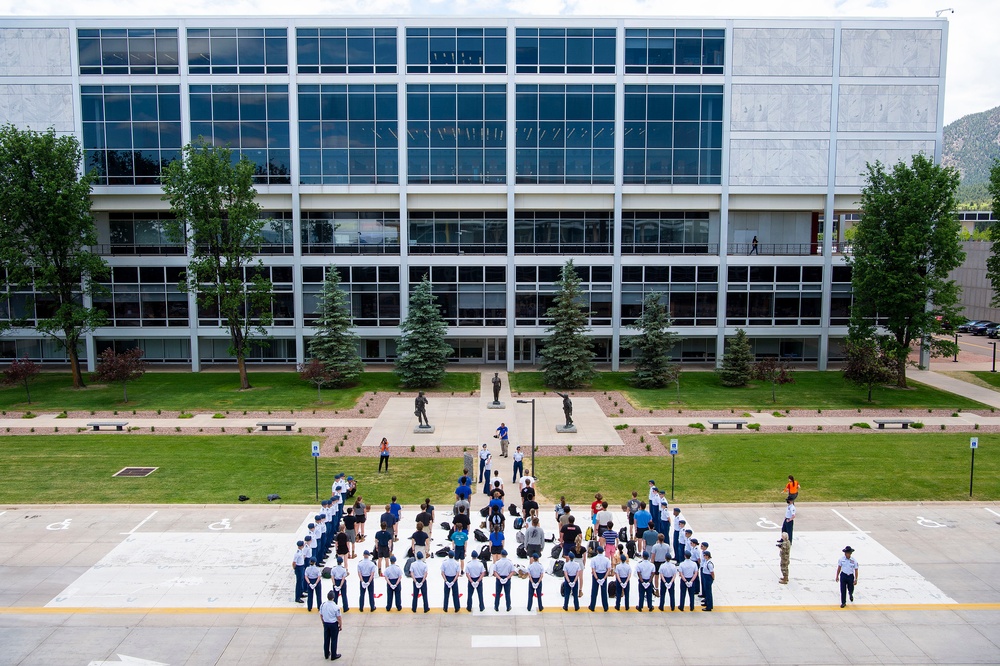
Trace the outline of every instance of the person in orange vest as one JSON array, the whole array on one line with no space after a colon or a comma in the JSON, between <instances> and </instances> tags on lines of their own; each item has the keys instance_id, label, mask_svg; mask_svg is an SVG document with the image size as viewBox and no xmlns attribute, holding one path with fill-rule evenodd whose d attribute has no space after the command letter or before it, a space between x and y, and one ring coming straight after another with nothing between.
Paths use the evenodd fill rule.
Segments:
<instances>
[{"instance_id":1,"label":"person in orange vest","mask_svg":"<svg viewBox=\"0 0 1000 666\"><path fill-rule=\"evenodd\" d=\"M387 438L383 437L380 443L379 450L379 464L378 471L380 474L384 463L386 474L389 470L389 459L390 455L389 448L389 444Z\"/></svg>"}]
</instances>

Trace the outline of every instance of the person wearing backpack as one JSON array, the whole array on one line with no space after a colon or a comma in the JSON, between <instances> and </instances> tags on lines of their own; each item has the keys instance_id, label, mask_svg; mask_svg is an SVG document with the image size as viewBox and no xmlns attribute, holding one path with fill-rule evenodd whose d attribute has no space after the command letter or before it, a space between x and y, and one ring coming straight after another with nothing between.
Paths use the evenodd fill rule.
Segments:
<instances>
[{"instance_id":1,"label":"person wearing backpack","mask_svg":"<svg viewBox=\"0 0 1000 666\"><path fill-rule=\"evenodd\" d=\"M640 508L640 501L637 496L637 491L632 491L632 497L625 503L625 508L627 515L628 526L629 530L628 534L630 539L635 539L636 529L635 514Z\"/></svg>"}]
</instances>

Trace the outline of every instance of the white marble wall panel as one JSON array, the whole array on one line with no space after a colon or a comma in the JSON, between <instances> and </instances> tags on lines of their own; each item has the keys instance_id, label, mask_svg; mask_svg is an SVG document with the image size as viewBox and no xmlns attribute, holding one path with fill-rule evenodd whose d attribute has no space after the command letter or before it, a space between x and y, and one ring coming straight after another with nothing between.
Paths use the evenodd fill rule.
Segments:
<instances>
[{"instance_id":1,"label":"white marble wall panel","mask_svg":"<svg viewBox=\"0 0 1000 666\"><path fill-rule=\"evenodd\" d=\"M900 161L910 164L913 155L923 152L929 156L934 156L935 144L934 140L851 140L846 139L837 141L837 157L836 186L861 186L865 185L866 164L878 161L889 167Z\"/></svg>"},{"instance_id":2,"label":"white marble wall panel","mask_svg":"<svg viewBox=\"0 0 1000 666\"><path fill-rule=\"evenodd\" d=\"M828 132L830 128L830 115L832 88L828 85L795 85L733 84L732 90L731 127L733 131L764 131L783 132L816 131Z\"/></svg>"},{"instance_id":3,"label":"white marble wall panel","mask_svg":"<svg viewBox=\"0 0 1000 666\"><path fill-rule=\"evenodd\" d=\"M733 139L730 143L730 184L735 186L827 186L829 140L787 139Z\"/></svg>"},{"instance_id":4,"label":"white marble wall panel","mask_svg":"<svg viewBox=\"0 0 1000 666\"><path fill-rule=\"evenodd\" d=\"M71 74L70 51L70 36L68 28L2 28L0 32L0 76L50 76Z\"/></svg>"},{"instance_id":5,"label":"white marble wall panel","mask_svg":"<svg viewBox=\"0 0 1000 666\"><path fill-rule=\"evenodd\" d=\"M838 127L839 131L908 132L935 132L937 127L938 86L876 85L842 85L839 90L839 104Z\"/></svg>"},{"instance_id":6,"label":"white marble wall panel","mask_svg":"<svg viewBox=\"0 0 1000 666\"><path fill-rule=\"evenodd\" d=\"M72 133L75 128L73 112L73 87L68 84L0 84L0 124L11 123L22 129L29 128L40 131L53 127L58 133Z\"/></svg>"},{"instance_id":7,"label":"white marble wall panel","mask_svg":"<svg viewBox=\"0 0 1000 666\"><path fill-rule=\"evenodd\" d=\"M938 77L940 73L942 34L941 30L897 29L844 29L842 33L841 77Z\"/></svg>"},{"instance_id":8,"label":"white marble wall panel","mask_svg":"<svg viewBox=\"0 0 1000 666\"><path fill-rule=\"evenodd\" d=\"M830 29L808 28L735 28L733 35L733 74L739 76L831 76L833 68L833 51L834 31Z\"/></svg>"}]
</instances>

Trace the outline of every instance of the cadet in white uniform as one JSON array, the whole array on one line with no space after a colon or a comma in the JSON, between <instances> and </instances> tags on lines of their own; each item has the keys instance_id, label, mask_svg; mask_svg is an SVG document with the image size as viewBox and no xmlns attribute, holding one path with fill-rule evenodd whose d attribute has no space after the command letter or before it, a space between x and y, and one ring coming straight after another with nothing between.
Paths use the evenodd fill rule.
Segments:
<instances>
[{"instance_id":1,"label":"cadet in white uniform","mask_svg":"<svg viewBox=\"0 0 1000 666\"><path fill-rule=\"evenodd\" d=\"M696 584L699 571L697 564L691 558L690 553L685 553L685 559L678 568L681 586L680 591L680 611L684 611L685 596L690 596L690 610L693 611L697 589Z\"/></svg>"},{"instance_id":2,"label":"cadet in white uniform","mask_svg":"<svg viewBox=\"0 0 1000 666\"><path fill-rule=\"evenodd\" d=\"M537 604L539 612L543 611L542 591L542 587L544 572L544 568L539 561L539 552L531 552L530 562L528 569L529 594L527 605L527 610L532 611L533 600L537 597Z\"/></svg>"},{"instance_id":3,"label":"cadet in white uniform","mask_svg":"<svg viewBox=\"0 0 1000 666\"><path fill-rule=\"evenodd\" d=\"M429 603L427 591L427 582L428 568L424 558L424 552L417 552L415 561L410 566L410 574L412 578L413 587L412 594L412 612L417 613L418 598L422 595L423 601L424 613L429 613Z\"/></svg>"},{"instance_id":4,"label":"cadet in white uniform","mask_svg":"<svg viewBox=\"0 0 1000 666\"><path fill-rule=\"evenodd\" d=\"M621 602L623 595L625 600L625 608L627 612L630 608L629 596L630 592L630 582L632 571L630 564L628 562L628 555L622 554L621 563L614 568L615 577L618 583L615 604L616 610L620 610Z\"/></svg>"},{"instance_id":5,"label":"cadet in white uniform","mask_svg":"<svg viewBox=\"0 0 1000 666\"><path fill-rule=\"evenodd\" d=\"M660 612L664 610L665 597L669 596L670 610L675 611L675 583L678 572L676 565L671 561L668 561L661 566L658 574L660 587L659 596L660 597L659 608Z\"/></svg>"},{"instance_id":6,"label":"cadet in white uniform","mask_svg":"<svg viewBox=\"0 0 1000 666\"><path fill-rule=\"evenodd\" d=\"M845 608L848 595L852 604L854 601L853 594L855 585L858 583L858 574L859 564L852 556L854 551L852 547L848 546L843 549L844 556L839 559L838 563L837 574L834 580L839 580L841 596L841 608Z\"/></svg>"},{"instance_id":7,"label":"cadet in white uniform","mask_svg":"<svg viewBox=\"0 0 1000 666\"><path fill-rule=\"evenodd\" d=\"M375 611L374 600L374 582L378 568L376 564L370 559L371 553L366 550L363 554L363 560L357 564L357 572L359 576L359 608L362 613L365 606L365 596L368 596L371 612Z\"/></svg>"},{"instance_id":8,"label":"cadet in white uniform","mask_svg":"<svg viewBox=\"0 0 1000 666\"><path fill-rule=\"evenodd\" d=\"M454 558L454 551L449 551L448 559L443 562L440 569L441 575L444 580L444 604L443 609L447 613L449 604L449 596L453 601L454 612L458 613L460 609L459 604L458 579L460 572L460 568L458 563Z\"/></svg>"},{"instance_id":9,"label":"cadet in white uniform","mask_svg":"<svg viewBox=\"0 0 1000 666\"><path fill-rule=\"evenodd\" d=\"M485 576L485 568L478 556L478 552L474 550L471 554L471 560L465 565L465 573L468 580L467 599L467 611L472 612L473 595L478 592L479 607L480 613L485 610L483 598L483 580Z\"/></svg>"},{"instance_id":10,"label":"cadet in white uniform","mask_svg":"<svg viewBox=\"0 0 1000 666\"><path fill-rule=\"evenodd\" d=\"M333 595L332 600L336 602L341 603L345 612L349 610L349 607L346 584L346 579L349 575L349 571L343 566L344 560L342 557L337 557L336 565L331 568L331 582Z\"/></svg>"},{"instance_id":11,"label":"cadet in white uniform","mask_svg":"<svg viewBox=\"0 0 1000 666\"><path fill-rule=\"evenodd\" d=\"M589 611L595 611L598 592L600 592L604 612L608 612L607 580L608 574L611 568L611 561L607 558L603 552L599 551L591 560L591 568L593 580L591 599L589 607Z\"/></svg>"},{"instance_id":12,"label":"cadet in white uniform","mask_svg":"<svg viewBox=\"0 0 1000 666\"><path fill-rule=\"evenodd\" d=\"M651 561L649 552L642 552L642 561L637 564L635 571L639 586L639 596L638 609L641 613L643 609L644 599L648 607L649 611L653 610L652 596L653 590L655 567ZM673 600L671 597L671 604L673 607Z\"/></svg>"},{"instance_id":13,"label":"cadet in white uniform","mask_svg":"<svg viewBox=\"0 0 1000 666\"><path fill-rule=\"evenodd\" d=\"M501 558L495 562L493 574L496 579L495 598L495 611L499 611L501 595L505 597L507 613L511 611L511 600L510 596L511 584L510 580L513 574L513 563L509 560L507 551L505 549L501 551Z\"/></svg>"},{"instance_id":14,"label":"cadet in white uniform","mask_svg":"<svg viewBox=\"0 0 1000 666\"><path fill-rule=\"evenodd\" d=\"M384 575L387 587L386 592L387 599L386 606L386 610L390 611L395 600L396 611L401 611L401 591L403 571L396 563L397 559L394 555L390 557L390 564L384 571Z\"/></svg>"},{"instance_id":15,"label":"cadet in white uniform","mask_svg":"<svg viewBox=\"0 0 1000 666\"><path fill-rule=\"evenodd\" d=\"M337 654L337 647L340 630L342 629L342 616L340 608L333 599L333 591L328 592L328 600L323 602L319 609L319 615L324 627L324 658L334 660L341 658L341 654Z\"/></svg>"},{"instance_id":16,"label":"cadet in white uniform","mask_svg":"<svg viewBox=\"0 0 1000 666\"><path fill-rule=\"evenodd\" d=\"M581 582L582 565L575 561L575 553L568 553L568 560L564 566L564 579L563 596L564 600L563 609L564 611L568 610L568 603L572 596L575 611L579 611L579 598Z\"/></svg>"}]
</instances>

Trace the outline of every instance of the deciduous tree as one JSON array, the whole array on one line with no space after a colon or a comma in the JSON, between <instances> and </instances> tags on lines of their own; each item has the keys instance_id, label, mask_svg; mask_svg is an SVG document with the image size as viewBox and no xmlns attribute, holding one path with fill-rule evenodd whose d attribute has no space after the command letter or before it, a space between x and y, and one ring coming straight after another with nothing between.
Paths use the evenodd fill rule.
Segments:
<instances>
[{"instance_id":1,"label":"deciduous tree","mask_svg":"<svg viewBox=\"0 0 1000 666\"><path fill-rule=\"evenodd\" d=\"M742 329L737 329L735 336L729 340L729 349L724 353L722 366L719 372L721 382L724 386L735 387L741 387L746 386L752 377L753 356L746 332Z\"/></svg>"},{"instance_id":2,"label":"deciduous tree","mask_svg":"<svg viewBox=\"0 0 1000 666\"><path fill-rule=\"evenodd\" d=\"M873 334L849 336L845 342L845 357L842 369L843 376L848 382L867 388L867 402L872 402L873 387L894 381L895 377L896 365L889 357L884 348L881 340Z\"/></svg>"},{"instance_id":3,"label":"deciduous tree","mask_svg":"<svg viewBox=\"0 0 1000 666\"><path fill-rule=\"evenodd\" d=\"M100 354L100 360L92 377L93 381L122 384L124 402L128 403L127 383L140 379L146 371L146 363L143 359L144 353L139 347L117 354L114 349L110 347Z\"/></svg>"},{"instance_id":4,"label":"deciduous tree","mask_svg":"<svg viewBox=\"0 0 1000 666\"><path fill-rule=\"evenodd\" d=\"M327 271L315 324L316 333L309 343L309 352L312 357L319 360L326 370L327 381L323 385L342 386L352 384L365 369L358 353L358 338L351 330L352 323L350 305L347 295L340 287L340 272L331 266Z\"/></svg>"},{"instance_id":5,"label":"deciduous tree","mask_svg":"<svg viewBox=\"0 0 1000 666\"><path fill-rule=\"evenodd\" d=\"M84 305L84 297L102 290L98 282L107 272L106 262L90 250L97 242L96 226L91 215L91 179L80 174L82 152L74 136L57 136L53 129L43 132L20 130L12 125L0 126L0 260L7 273L6 289L34 291L38 300L30 305L26 320L34 320L35 329L56 341L66 352L71 368L74 388L84 386L79 360L81 341L86 333L103 324L104 312Z\"/></svg>"},{"instance_id":6,"label":"deciduous tree","mask_svg":"<svg viewBox=\"0 0 1000 666\"><path fill-rule=\"evenodd\" d=\"M394 370L404 387L430 387L440 383L444 376L448 360L453 352L451 347L445 340L447 327L434 296L428 276L425 274L410 296L408 313L401 325L401 336L397 341L397 358Z\"/></svg>"},{"instance_id":7,"label":"deciduous tree","mask_svg":"<svg viewBox=\"0 0 1000 666\"><path fill-rule=\"evenodd\" d=\"M630 337L628 341L638 353L631 383L640 388L662 388L676 381L679 367L670 361L670 353L678 338L677 334L670 330L673 323L669 313L663 303L663 293L650 293L645 297L642 314L633 325L641 331L639 335Z\"/></svg>"},{"instance_id":8,"label":"deciduous tree","mask_svg":"<svg viewBox=\"0 0 1000 666\"><path fill-rule=\"evenodd\" d=\"M299 372L300 378L313 384L317 387L318 395L317 400L321 402L321 391L324 386L330 386L335 380L335 374L320 360L314 357L308 363L300 364L297 368Z\"/></svg>"},{"instance_id":9,"label":"deciduous tree","mask_svg":"<svg viewBox=\"0 0 1000 666\"><path fill-rule=\"evenodd\" d=\"M254 164L244 157L234 163L230 149L199 143L184 147L182 159L173 161L164 169L161 177L165 200L169 201L176 220L168 228L172 238L186 242L190 249L188 270L180 285L181 290L195 293L199 307L217 311L230 338L229 354L236 358L242 390L251 388L245 363L254 339L267 336L265 327L272 323L271 304L272 286L256 253L263 239L261 231L267 221L260 217L253 180L255 171Z\"/></svg>"},{"instance_id":10,"label":"deciduous tree","mask_svg":"<svg viewBox=\"0 0 1000 666\"><path fill-rule=\"evenodd\" d=\"M30 384L41 370L38 365L26 357L21 359L15 359L11 363L4 371L4 383L9 385L16 384L22 384L26 390L27 402L31 404Z\"/></svg>"},{"instance_id":11,"label":"deciduous tree","mask_svg":"<svg viewBox=\"0 0 1000 666\"><path fill-rule=\"evenodd\" d=\"M906 370L914 342L933 356L951 355L957 350L954 342L933 335L942 331L942 321L955 321L958 315L960 288L948 275L963 262L965 256L960 245L955 193L959 182L959 174L955 169L938 165L922 154L914 155L910 166L900 161L889 171L879 162L867 166L867 181L861 196L861 216L848 262L852 267L853 306L851 315L854 328L877 324L890 334L883 341L884 349L895 365L898 386L906 388Z\"/></svg>"},{"instance_id":12,"label":"deciduous tree","mask_svg":"<svg viewBox=\"0 0 1000 666\"><path fill-rule=\"evenodd\" d=\"M768 356L754 363L752 367L752 377L757 380L770 382L772 387L772 403L776 402L776 386L795 382L789 363L779 358Z\"/></svg>"},{"instance_id":13,"label":"deciduous tree","mask_svg":"<svg viewBox=\"0 0 1000 666\"><path fill-rule=\"evenodd\" d=\"M551 322L541 355L546 384L552 388L561 389L577 388L588 385L594 376L592 341L587 334L590 312L585 306L584 295L580 286L581 281L571 259L562 268L552 306L547 309L546 316Z\"/></svg>"},{"instance_id":14,"label":"deciduous tree","mask_svg":"<svg viewBox=\"0 0 1000 666\"><path fill-rule=\"evenodd\" d=\"M987 259L987 276L991 283L993 293L991 304L995 307L1000 307L1000 224L994 222L989 228L988 233L992 242L990 255ZM994 219L1000 220L1000 159L995 159L990 172L989 191Z\"/></svg>"}]
</instances>

